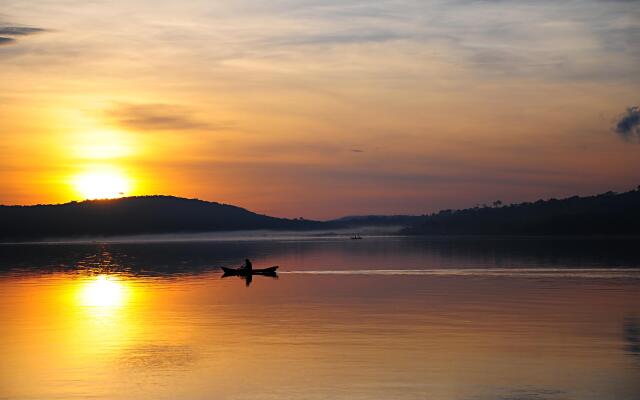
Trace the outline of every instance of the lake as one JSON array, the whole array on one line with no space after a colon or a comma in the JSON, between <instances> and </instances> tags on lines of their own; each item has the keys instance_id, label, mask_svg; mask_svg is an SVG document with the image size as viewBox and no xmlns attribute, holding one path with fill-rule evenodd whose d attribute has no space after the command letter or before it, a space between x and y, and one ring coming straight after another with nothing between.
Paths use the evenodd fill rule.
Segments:
<instances>
[{"instance_id":1,"label":"lake","mask_svg":"<svg viewBox=\"0 0 640 400\"><path fill-rule=\"evenodd\" d=\"M538 400L549 399L638 400L640 392L640 238L434 238L366 237L361 240L330 236L257 236L172 240L0 245L0 318L0 399L383 399ZM238 266L248 256L256 268L280 265L278 277L255 276L250 285L240 277L223 278L218 266Z\"/></svg>"}]
</instances>

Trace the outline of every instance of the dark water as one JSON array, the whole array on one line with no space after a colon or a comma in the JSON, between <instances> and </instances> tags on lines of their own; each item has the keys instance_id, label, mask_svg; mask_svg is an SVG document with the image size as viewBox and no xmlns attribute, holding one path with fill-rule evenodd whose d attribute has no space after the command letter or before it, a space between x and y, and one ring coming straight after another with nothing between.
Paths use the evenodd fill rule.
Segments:
<instances>
[{"instance_id":1,"label":"dark water","mask_svg":"<svg viewBox=\"0 0 640 400\"><path fill-rule=\"evenodd\" d=\"M4 295L0 308L0 399L59 399L82 398L115 399L326 399L639 399L640 395L640 263L639 239L562 239L457 238L451 239L371 238L355 241L342 238L288 238L276 239L115 243L0 245L0 289ZM256 276L249 287L239 276L222 279L218 267L237 265L248 256L256 267L280 265L278 279Z\"/></svg>"}]
</instances>

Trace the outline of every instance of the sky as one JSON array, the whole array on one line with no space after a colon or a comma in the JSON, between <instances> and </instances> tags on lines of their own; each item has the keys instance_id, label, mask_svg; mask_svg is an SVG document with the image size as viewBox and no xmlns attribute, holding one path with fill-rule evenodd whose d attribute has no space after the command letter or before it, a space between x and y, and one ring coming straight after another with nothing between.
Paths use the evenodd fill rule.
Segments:
<instances>
[{"instance_id":1,"label":"sky","mask_svg":"<svg viewBox=\"0 0 640 400\"><path fill-rule=\"evenodd\" d=\"M134 0L90 1L2 0L0 10L0 204L34 204L131 195L166 194L238 205L257 212L286 217L329 218L353 214L417 214L499 201L507 203L634 189L640 181L640 0L543 0L357 1L353 0L189 1Z\"/></svg>"}]
</instances>

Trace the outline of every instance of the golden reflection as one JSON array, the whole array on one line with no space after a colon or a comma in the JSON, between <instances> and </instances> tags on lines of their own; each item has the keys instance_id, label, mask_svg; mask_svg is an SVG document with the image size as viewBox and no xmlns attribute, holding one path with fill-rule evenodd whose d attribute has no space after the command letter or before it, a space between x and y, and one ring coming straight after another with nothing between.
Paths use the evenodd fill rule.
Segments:
<instances>
[{"instance_id":1,"label":"golden reflection","mask_svg":"<svg viewBox=\"0 0 640 400\"><path fill-rule=\"evenodd\" d=\"M94 279L85 283L82 287L80 297L80 304L84 306L99 307L120 307L125 303L127 292L127 288L122 282L113 277L105 275L100 275Z\"/></svg>"},{"instance_id":2,"label":"golden reflection","mask_svg":"<svg viewBox=\"0 0 640 400\"><path fill-rule=\"evenodd\" d=\"M72 183L77 193L81 195L84 199L108 199L122 197L130 193L132 186L132 180L121 171L116 169L97 169L78 174L72 179Z\"/></svg>"},{"instance_id":3,"label":"golden reflection","mask_svg":"<svg viewBox=\"0 0 640 400\"><path fill-rule=\"evenodd\" d=\"M117 351L127 344L137 329L136 318L132 317L136 310L132 305L134 292L130 282L117 276L102 274L80 282L76 289L75 310L69 314L70 330L74 332L73 336L79 353L91 357L96 353L100 353ZM109 346L109 350L98 347L96 341Z\"/></svg>"}]
</instances>

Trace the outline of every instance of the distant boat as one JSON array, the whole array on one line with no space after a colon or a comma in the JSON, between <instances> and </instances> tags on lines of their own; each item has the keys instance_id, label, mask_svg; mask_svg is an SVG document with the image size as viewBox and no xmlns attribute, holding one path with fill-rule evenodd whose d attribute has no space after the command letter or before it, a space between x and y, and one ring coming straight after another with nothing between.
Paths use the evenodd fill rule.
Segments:
<instances>
[{"instance_id":1,"label":"distant boat","mask_svg":"<svg viewBox=\"0 0 640 400\"><path fill-rule=\"evenodd\" d=\"M363 237L358 234L354 234L350 239L354 240L358 240L363 239L361 238Z\"/></svg>"}]
</instances>

